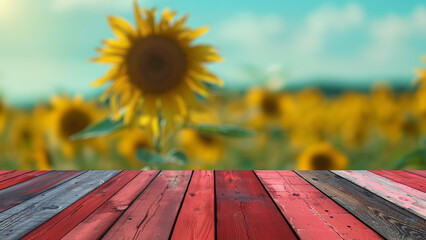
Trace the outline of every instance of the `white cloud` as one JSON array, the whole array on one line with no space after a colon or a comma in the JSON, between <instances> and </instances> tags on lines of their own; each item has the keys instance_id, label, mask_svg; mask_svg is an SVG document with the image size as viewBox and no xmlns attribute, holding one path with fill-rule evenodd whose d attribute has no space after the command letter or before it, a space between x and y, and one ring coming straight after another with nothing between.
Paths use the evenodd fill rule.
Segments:
<instances>
[{"instance_id":1,"label":"white cloud","mask_svg":"<svg viewBox=\"0 0 426 240\"><path fill-rule=\"evenodd\" d=\"M134 1L132 0L55 0L53 3L53 9L60 11L76 10L87 9L105 9L124 10L129 9L129 6L133 6L130 4Z\"/></svg>"},{"instance_id":2,"label":"white cloud","mask_svg":"<svg viewBox=\"0 0 426 240\"><path fill-rule=\"evenodd\" d=\"M422 7L415 7L408 15L400 15L392 14L379 17L371 17L357 4L349 4L342 7L336 7L328 5L318 8L307 15L301 22L291 22L284 18L270 15L262 16L248 13L226 20L219 25L218 36L219 46L225 49L229 46L237 46L241 48L230 49L235 52L227 58L227 65L238 66L238 63L249 63L265 69L272 63L280 63L290 74L290 80L299 81L303 79L328 77L346 79L369 79L397 77L403 76L410 77L421 55L426 53L426 45L419 42L426 42L426 9ZM242 71L237 78L236 71L228 72L223 72L224 78L241 82L246 82L247 76ZM269 19L270 24L265 24L265 19Z\"/></svg>"},{"instance_id":3,"label":"white cloud","mask_svg":"<svg viewBox=\"0 0 426 240\"><path fill-rule=\"evenodd\" d=\"M223 23L219 28L219 34L222 40L230 42L234 44L242 44L246 47L255 47L259 45L259 44L263 45L271 39L282 33L284 27L284 23L281 18L275 15L270 15L258 17L253 14L249 13L244 13L237 15Z\"/></svg>"}]
</instances>

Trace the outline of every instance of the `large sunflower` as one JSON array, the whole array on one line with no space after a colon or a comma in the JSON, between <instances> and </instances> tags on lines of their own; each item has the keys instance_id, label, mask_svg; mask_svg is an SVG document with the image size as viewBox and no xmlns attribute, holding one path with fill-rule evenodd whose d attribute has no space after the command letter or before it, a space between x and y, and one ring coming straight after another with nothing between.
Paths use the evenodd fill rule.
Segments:
<instances>
[{"instance_id":1,"label":"large sunflower","mask_svg":"<svg viewBox=\"0 0 426 240\"><path fill-rule=\"evenodd\" d=\"M134 1L135 29L124 19L116 17L108 17L109 23L117 38L105 40L103 48L99 49L100 56L93 60L100 63L112 64L112 67L105 76L96 81L93 85L101 85L109 81L112 82L101 99L110 99L110 104L114 115L118 118L122 109L126 110L124 116L125 123L138 122L143 125L147 124L151 126L153 134L158 135L159 123L159 117L166 119L166 126L172 127L177 122L185 118L189 109L197 107L195 94L208 96L208 88L202 82L223 85L222 81L206 69L204 65L209 62L217 62L222 59L214 48L208 45L192 45L193 40L207 32L207 26L196 29L191 29L185 26L188 15L173 21L176 12L165 9L162 14L160 20L156 22L156 9L140 9L136 1Z\"/></svg>"},{"instance_id":2,"label":"large sunflower","mask_svg":"<svg viewBox=\"0 0 426 240\"><path fill-rule=\"evenodd\" d=\"M348 160L345 155L344 155L336 149L332 147L329 143L325 142L321 142L316 144L309 147L299 156L297 164L297 169L302 170L326 170L345 169L348 164Z\"/></svg>"}]
</instances>

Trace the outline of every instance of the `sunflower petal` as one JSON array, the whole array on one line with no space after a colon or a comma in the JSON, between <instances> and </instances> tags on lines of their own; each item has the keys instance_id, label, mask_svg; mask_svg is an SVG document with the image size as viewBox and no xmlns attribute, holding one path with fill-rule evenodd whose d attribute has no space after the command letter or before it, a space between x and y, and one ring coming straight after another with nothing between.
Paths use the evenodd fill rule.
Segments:
<instances>
[{"instance_id":1,"label":"sunflower petal","mask_svg":"<svg viewBox=\"0 0 426 240\"><path fill-rule=\"evenodd\" d=\"M110 16L108 19L110 25L114 33L119 39L124 40L129 40L133 39L135 34L135 30L133 28L130 24L130 23L123 19L118 17Z\"/></svg>"},{"instance_id":2,"label":"sunflower petal","mask_svg":"<svg viewBox=\"0 0 426 240\"><path fill-rule=\"evenodd\" d=\"M189 75L196 79L199 79L206 82L218 85L219 86L223 86L224 84L222 80L213 74L202 67L200 67L193 71L189 71Z\"/></svg>"}]
</instances>

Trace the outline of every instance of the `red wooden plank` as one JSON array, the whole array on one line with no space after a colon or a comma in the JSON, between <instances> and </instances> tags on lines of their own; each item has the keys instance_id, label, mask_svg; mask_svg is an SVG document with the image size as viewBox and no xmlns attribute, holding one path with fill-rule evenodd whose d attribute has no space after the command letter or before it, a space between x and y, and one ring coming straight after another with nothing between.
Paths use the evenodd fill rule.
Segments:
<instances>
[{"instance_id":1,"label":"red wooden plank","mask_svg":"<svg viewBox=\"0 0 426 240\"><path fill-rule=\"evenodd\" d=\"M4 181L0 182L0 190L3 189L4 189L17 184L28 180L33 178L44 174L48 172L49 171L31 171L26 173L9 179Z\"/></svg>"},{"instance_id":2,"label":"red wooden plank","mask_svg":"<svg viewBox=\"0 0 426 240\"><path fill-rule=\"evenodd\" d=\"M84 239L87 235L94 239L100 239L105 233L116 221L155 177L159 171L143 171L133 179L125 186L113 196L108 201L104 203L62 238L64 240Z\"/></svg>"},{"instance_id":3,"label":"red wooden plank","mask_svg":"<svg viewBox=\"0 0 426 240\"><path fill-rule=\"evenodd\" d=\"M65 181L70 179L80 172L78 171L52 171L47 173L29 180L7 188L0 191L0 212L1 212L19 204L35 196L60 184Z\"/></svg>"},{"instance_id":4,"label":"red wooden plank","mask_svg":"<svg viewBox=\"0 0 426 240\"><path fill-rule=\"evenodd\" d=\"M177 219L172 235L172 239L215 239L215 220L214 197L214 171L194 171L190 184Z\"/></svg>"},{"instance_id":5,"label":"red wooden plank","mask_svg":"<svg viewBox=\"0 0 426 240\"><path fill-rule=\"evenodd\" d=\"M108 230L103 239L167 239L170 237L172 228L191 176L192 171L162 171L149 185L144 191L123 214L112 227Z\"/></svg>"},{"instance_id":6,"label":"red wooden plank","mask_svg":"<svg viewBox=\"0 0 426 240\"><path fill-rule=\"evenodd\" d=\"M216 171L215 178L216 183L217 231L217 239L296 239L295 235L255 175L252 171Z\"/></svg>"},{"instance_id":7,"label":"red wooden plank","mask_svg":"<svg viewBox=\"0 0 426 240\"><path fill-rule=\"evenodd\" d=\"M424 178L416 174L404 171L388 171L374 170L370 170L370 172L374 172L373 173L389 179L395 182L397 182L416 189L421 191L426 192L426 178Z\"/></svg>"},{"instance_id":8,"label":"red wooden plank","mask_svg":"<svg viewBox=\"0 0 426 240\"><path fill-rule=\"evenodd\" d=\"M367 239L381 239L380 236L348 212L311 185L308 182L292 171L255 171L255 172L283 214L301 239L352 239L356 238Z\"/></svg>"},{"instance_id":9,"label":"red wooden plank","mask_svg":"<svg viewBox=\"0 0 426 240\"><path fill-rule=\"evenodd\" d=\"M0 175L10 172L14 171L12 170L0 170Z\"/></svg>"},{"instance_id":10,"label":"red wooden plank","mask_svg":"<svg viewBox=\"0 0 426 240\"><path fill-rule=\"evenodd\" d=\"M426 170L410 170L407 172L413 173L426 178Z\"/></svg>"},{"instance_id":11,"label":"red wooden plank","mask_svg":"<svg viewBox=\"0 0 426 240\"><path fill-rule=\"evenodd\" d=\"M0 175L0 182L13 178L17 176L31 172L32 171L23 171L19 170L21 171L13 171L7 172L3 174Z\"/></svg>"},{"instance_id":12,"label":"red wooden plank","mask_svg":"<svg viewBox=\"0 0 426 240\"><path fill-rule=\"evenodd\" d=\"M104 203L112 196L122 188L141 172L139 171L123 171L118 174L73 204L56 215L22 238L27 240L32 239L59 239L62 237L75 227L95 210Z\"/></svg>"}]
</instances>

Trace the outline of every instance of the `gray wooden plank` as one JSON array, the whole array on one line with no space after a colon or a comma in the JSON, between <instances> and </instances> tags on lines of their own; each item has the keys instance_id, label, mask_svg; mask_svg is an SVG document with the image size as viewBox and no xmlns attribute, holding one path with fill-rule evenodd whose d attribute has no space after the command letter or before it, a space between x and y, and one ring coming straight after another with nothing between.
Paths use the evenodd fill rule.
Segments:
<instances>
[{"instance_id":1,"label":"gray wooden plank","mask_svg":"<svg viewBox=\"0 0 426 240\"><path fill-rule=\"evenodd\" d=\"M397 240L404 239L420 239L424 240L426 235L426 221L418 216L384 199L344 178L329 171L295 171L302 177L348 211L382 236L387 239L393 239Z\"/></svg>"},{"instance_id":2,"label":"gray wooden plank","mask_svg":"<svg viewBox=\"0 0 426 240\"><path fill-rule=\"evenodd\" d=\"M113 177L121 171L88 171L50 190L28 200L20 204L1 213L0 214L0 239L19 239L64 209Z\"/></svg>"}]
</instances>

